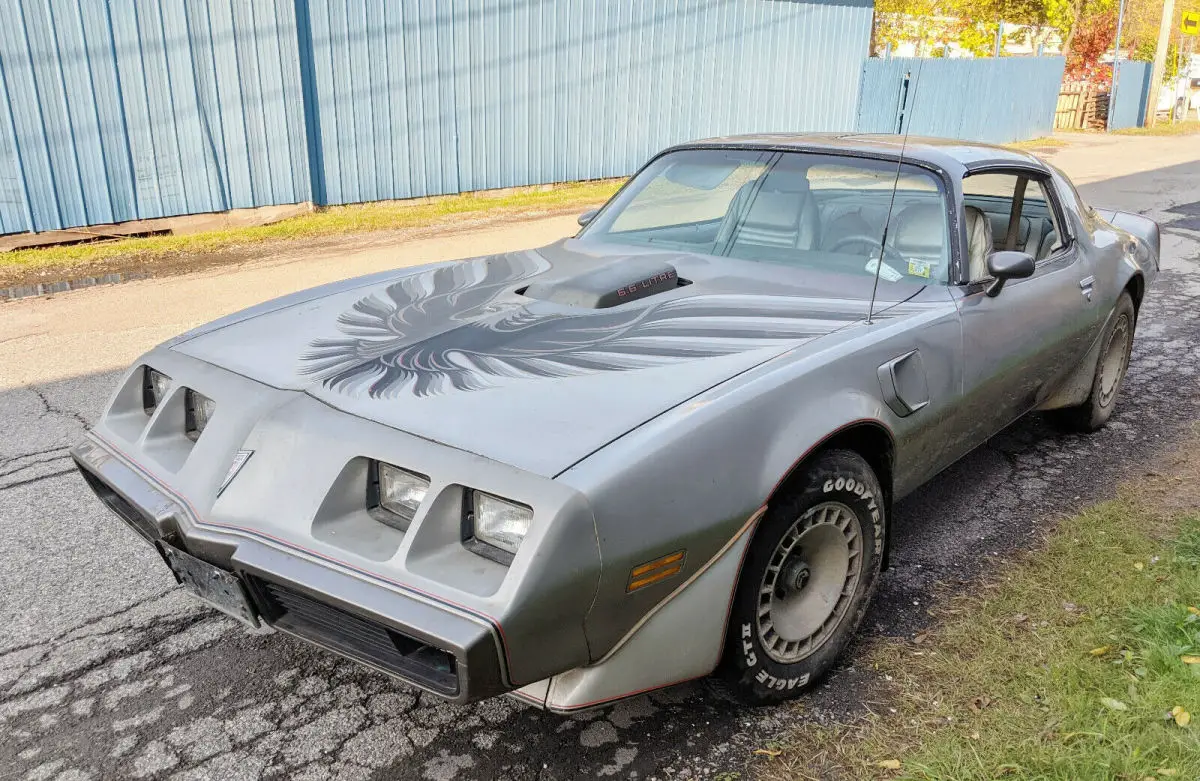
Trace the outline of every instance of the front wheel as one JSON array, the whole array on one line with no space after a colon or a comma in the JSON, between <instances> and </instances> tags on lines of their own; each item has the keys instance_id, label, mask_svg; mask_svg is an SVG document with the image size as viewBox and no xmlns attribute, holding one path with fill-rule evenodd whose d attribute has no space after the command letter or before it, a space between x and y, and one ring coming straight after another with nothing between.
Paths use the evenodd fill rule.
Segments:
<instances>
[{"instance_id":1,"label":"front wheel","mask_svg":"<svg viewBox=\"0 0 1200 781\"><path fill-rule=\"evenodd\" d=\"M738 700L756 705L788 699L815 683L832 667L861 622L878 579L884 545L886 520L883 494L876 475L862 457L852 451L830 450L817 456L792 490L771 504L751 542L735 593L719 679L725 682Z\"/></svg>"}]
</instances>

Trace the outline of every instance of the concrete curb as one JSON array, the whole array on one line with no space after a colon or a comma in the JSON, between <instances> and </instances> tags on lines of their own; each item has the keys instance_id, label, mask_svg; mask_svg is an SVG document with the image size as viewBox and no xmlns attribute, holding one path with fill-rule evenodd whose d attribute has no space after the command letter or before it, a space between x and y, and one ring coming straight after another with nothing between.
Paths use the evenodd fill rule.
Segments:
<instances>
[{"instance_id":1,"label":"concrete curb","mask_svg":"<svg viewBox=\"0 0 1200 781\"><path fill-rule=\"evenodd\" d=\"M94 277L87 277L73 280L45 283L0 289L0 302L12 301L25 298L54 294L103 285L110 285L149 278L153 275L146 272L136 272L132 273L112 273Z\"/></svg>"}]
</instances>

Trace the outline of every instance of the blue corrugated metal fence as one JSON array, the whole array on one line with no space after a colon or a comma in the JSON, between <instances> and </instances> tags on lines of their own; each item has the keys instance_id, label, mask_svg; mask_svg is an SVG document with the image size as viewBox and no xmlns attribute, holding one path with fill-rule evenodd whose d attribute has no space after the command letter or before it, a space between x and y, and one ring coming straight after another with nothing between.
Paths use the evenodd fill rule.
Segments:
<instances>
[{"instance_id":1,"label":"blue corrugated metal fence","mask_svg":"<svg viewBox=\"0 0 1200 781\"><path fill-rule=\"evenodd\" d=\"M556 0L0 0L0 234L310 200L334 204L626 174L657 149L675 141L732 132L853 128L861 67L871 27L872 0L675 0L671 4Z\"/></svg>"},{"instance_id":2,"label":"blue corrugated metal fence","mask_svg":"<svg viewBox=\"0 0 1200 781\"><path fill-rule=\"evenodd\" d=\"M613 176L631 172L654 151L677 141L727 133L779 130L850 129L853 125L861 58L866 54L872 11L869 0L812 3L753 0L678 0L669 4L560 0L496 3L489 0L397 2L365 0L350 14L341 0L311 0L309 6L320 168L325 203L340 203Z\"/></svg>"},{"instance_id":3,"label":"blue corrugated metal fence","mask_svg":"<svg viewBox=\"0 0 1200 781\"><path fill-rule=\"evenodd\" d=\"M1117 63L1116 88L1116 96L1110 109L1111 115L1109 129L1117 129L1142 126L1145 119L1145 110L1150 88L1152 64L1148 62L1132 61L1121 61Z\"/></svg>"},{"instance_id":4,"label":"blue corrugated metal fence","mask_svg":"<svg viewBox=\"0 0 1200 781\"><path fill-rule=\"evenodd\" d=\"M52 0L0 0L0 233L48 229L308 200L308 179L293 0L264 0L260 2Z\"/></svg>"},{"instance_id":5,"label":"blue corrugated metal fence","mask_svg":"<svg viewBox=\"0 0 1200 781\"><path fill-rule=\"evenodd\" d=\"M915 135L955 138L1000 143L1051 135L1064 64L1062 57L1008 57L971 59L867 59L864 64L856 129L872 133L910 132Z\"/></svg>"},{"instance_id":6,"label":"blue corrugated metal fence","mask_svg":"<svg viewBox=\"0 0 1200 781\"><path fill-rule=\"evenodd\" d=\"M0 0L0 234L312 200L320 204L340 204L628 174L657 149L678 141L728 133L852 129L1005 141L1050 133L1063 63L1060 57L951 60L865 59L872 14L872 0L674 0L671 4L559 0ZM1123 63L1117 112L1145 91L1134 63Z\"/></svg>"}]
</instances>

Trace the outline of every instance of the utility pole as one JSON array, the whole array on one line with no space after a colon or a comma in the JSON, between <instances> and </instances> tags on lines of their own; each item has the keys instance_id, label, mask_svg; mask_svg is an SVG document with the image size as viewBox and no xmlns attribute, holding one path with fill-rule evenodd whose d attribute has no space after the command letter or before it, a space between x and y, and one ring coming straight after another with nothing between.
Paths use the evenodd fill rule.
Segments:
<instances>
[{"instance_id":1,"label":"utility pole","mask_svg":"<svg viewBox=\"0 0 1200 781\"><path fill-rule=\"evenodd\" d=\"M1163 79L1171 29L1175 21L1174 12L1174 0L1165 0L1161 22L1151 74L1151 81L1144 123L1147 128L1155 125L1159 95ZM1170 110L1174 112L1174 104Z\"/></svg>"}]
</instances>

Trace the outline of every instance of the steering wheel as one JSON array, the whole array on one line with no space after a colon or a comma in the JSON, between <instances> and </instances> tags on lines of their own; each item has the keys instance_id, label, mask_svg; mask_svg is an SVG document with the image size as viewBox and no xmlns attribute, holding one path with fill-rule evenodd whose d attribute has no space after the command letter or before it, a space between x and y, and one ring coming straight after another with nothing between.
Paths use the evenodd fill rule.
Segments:
<instances>
[{"instance_id":1,"label":"steering wheel","mask_svg":"<svg viewBox=\"0 0 1200 781\"><path fill-rule=\"evenodd\" d=\"M900 263L902 268L906 263L906 259L893 247L885 247L879 239L866 234L855 234L845 236L835 242L827 251L832 252L838 252L843 246L854 243L864 243L882 251L882 256L885 263L889 259Z\"/></svg>"}]
</instances>

